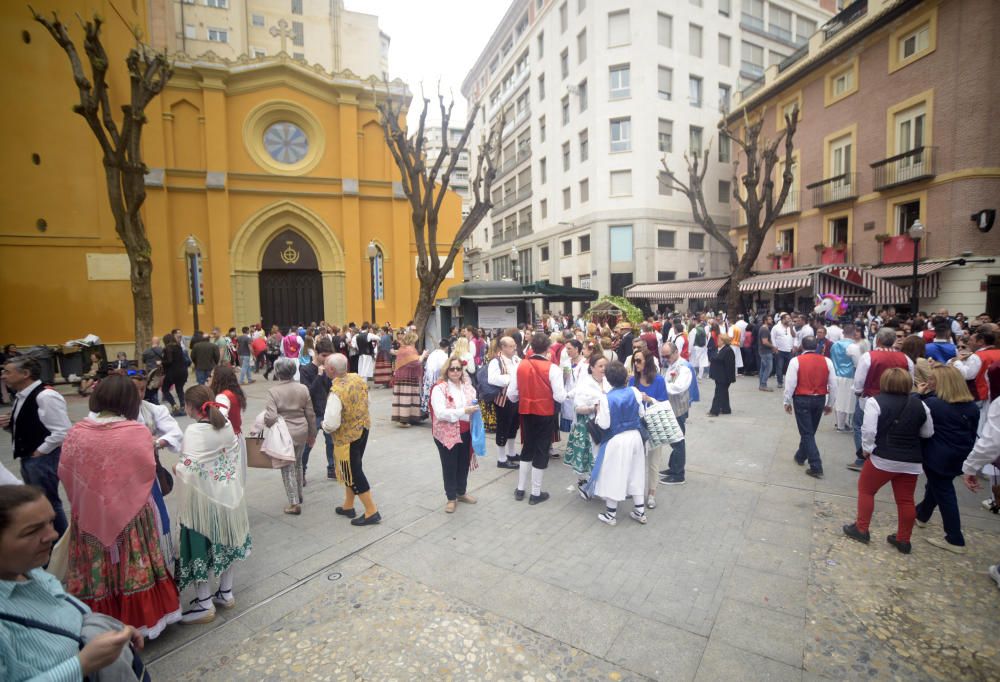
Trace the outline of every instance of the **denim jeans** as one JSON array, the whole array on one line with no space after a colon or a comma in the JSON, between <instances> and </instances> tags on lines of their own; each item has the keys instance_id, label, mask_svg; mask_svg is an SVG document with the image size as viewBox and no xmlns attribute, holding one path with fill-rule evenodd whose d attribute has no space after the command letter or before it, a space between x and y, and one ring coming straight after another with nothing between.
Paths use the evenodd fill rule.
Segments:
<instances>
[{"instance_id":1,"label":"denim jeans","mask_svg":"<svg viewBox=\"0 0 1000 682\"><path fill-rule=\"evenodd\" d=\"M202 385L207 383L212 370L204 370L196 369L195 371L197 384Z\"/></svg>"},{"instance_id":2,"label":"denim jeans","mask_svg":"<svg viewBox=\"0 0 1000 682\"><path fill-rule=\"evenodd\" d=\"M240 356L241 370L239 379L240 383L248 383L252 380L251 363L252 356L246 355L244 356Z\"/></svg>"},{"instance_id":3,"label":"denim jeans","mask_svg":"<svg viewBox=\"0 0 1000 682\"><path fill-rule=\"evenodd\" d=\"M57 448L48 454L37 457L26 457L20 459L21 475L25 484L35 485L43 490L55 513L54 528L61 537L68 527L68 523L59 494L59 483L58 470L61 452L61 448Z\"/></svg>"},{"instance_id":4,"label":"denim jeans","mask_svg":"<svg viewBox=\"0 0 1000 682\"><path fill-rule=\"evenodd\" d=\"M318 433L323 435L325 441L327 465L327 471L330 472L334 470L334 447L332 434L326 433L322 428L323 416L317 416L317 427ZM306 445L303 453L302 464L303 473L306 471L310 453L312 448Z\"/></svg>"},{"instance_id":5,"label":"denim jeans","mask_svg":"<svg viewBox=\"0 0 1000 682\"><path fill-rule=\"evenodd\" d=\"M685 476L686 452L686 440L682 440L677 443L670 444L671 449L671 453L669 457L667 469L667 475L683 480ZM686 421L688 414L675 416L682 431L686 435Z\"/></svg>"},{"instance_id":6,"label":"denim jeans","mask_svg":"<svg viewBox=\"0 0 1000 682\"><path fill-rule=\"evenodd\" d=\"M800 436L800 444L795 456L796 462L808 461L809 466L813 471L822 472L823 469L819 451L815 439L815 435L822 417L826 400L826 396L799 395L792 398L793 411Z\"/></svg>"},{"instance_id":7,"label":"denim jeans","mask_svg":"<svg viewBox=\"0 0 1000 682\"><path fill-rule=\"evenodd\" d=\"M854 436L854 441L856 448L856 453L861 452L862 442L862 437L861 432L864 416L863 398L859 396L856 403L856 406L852 421ZM856 455L857 459L861 457L861 455Z\"/></svg>"},{"instance_id":8,"label":"denim jeans","mask_svg":"<svg viewBox=\"0 0 1000 682\"><path fill-rule=\"evenodd\" d=\"M774 359L776 376L779 388L784 385L784 377L793 354L789 351L778 351L778 352Z\"/></svg>"},{"instance_id":9,"label":"denim jeans","mask_svg":"<svg viewBox=\"0 0 1000 682\"><path fill-rule=\"evenodd\" d=\"M916 507L916 518L922 522L928 522L936 506L940 510L946 541L953 545L965 546L964 536L961 529L961 523L958 504L953 482L953 477L940 475L925 469L926 481L924 498Z\"/></svg>"},{"instance_id":10,"label":"denim jeans","mask_svg":"<svg viewBox=\"0 0 1000 682\"><path fill-rule=\"evenodd\" d=\"M762 388L767 388L768 380L772 372L774 359L772 353L768 353L759 355L759 386Z\"/></svg>"}]
</instances>

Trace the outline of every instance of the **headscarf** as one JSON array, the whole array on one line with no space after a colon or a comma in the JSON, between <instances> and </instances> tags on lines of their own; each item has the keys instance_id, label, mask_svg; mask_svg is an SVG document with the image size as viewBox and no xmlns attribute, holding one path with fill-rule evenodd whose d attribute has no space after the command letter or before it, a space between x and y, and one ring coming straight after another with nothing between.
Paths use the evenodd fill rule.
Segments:
<instances>
[{"instance_id":1,"label":"headscarf","mask_svg":"<svg viewBox=\"0 0 1000 682\"><path fill-rule=\"evenodd\" d=\"M155 474L155 462L150 431L139 422L123 419L117 421L101 422L88 418L74 425L69 431L62 445L58 474L67 492L74 520L80 530L98 539L104 547L114 547L120 534L137 515L150 497Z\"/></svg>"}]
</instances>

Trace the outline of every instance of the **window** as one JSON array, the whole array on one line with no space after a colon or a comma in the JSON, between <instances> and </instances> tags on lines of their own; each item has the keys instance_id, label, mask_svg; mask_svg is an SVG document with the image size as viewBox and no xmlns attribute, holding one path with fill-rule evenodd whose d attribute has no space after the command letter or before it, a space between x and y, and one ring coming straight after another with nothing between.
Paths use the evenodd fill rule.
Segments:
<instances>
[{"instance_id":1,"label":"window","mask_svg":"<svg viewBox=\"0 0 1000 682\"><path fill-rule=\"evenodd\" d=\"M608 46L613 47L622 45L626 45L630 43L630 19L629 10L609 13L608 18Z\"/></svg>"},{"instance_id":2,"label":"window","mask_svg":"<svg viewBox=\"0 0 1000 682\"><path fill-rule=\"evenodd\" d=\"M587 80L585 79L579 83L577 87L577 92L579 100L579 110L581 113L587 110L588 106L588 97Z\"/></svg>"},{"instance_id":3,"label":"window","mask_svg":"<svg viewBox=\"0 0 1000 682\"><path fill-rule=\"evenodd\" d=\"M720 65L726 66L730 66L731 60L731 37L719 33L718 40L718 61Z\"/></svg>"},{"instance_id":4,"label":"window","mask_svg":"<svg viewBox=\"0 0 1000 682\"><path fill-rule=\"evenodd\" d=\"M589 179L585 179L581 180L579 184L580 199L580 203L586 203L589 199ZM589 244L588 249L589 251Z\"/></svg>"},{"instance_id":5,"label":"window","mask_svg":"<svg viewBox=\"0 0 1000 682\"><path fill-rule=\"evenodd\" d=\"M546 137L546 116L541 116L538 120L539 130L539 134L540 142L544 142Z\"/></svg>"},{"instance_id":6,"label":"window","mask_svg":"<svg viewBox=\"0 0 1000 682\"><path fill-rule=\"evenodd\" d=\"M731 13L731 0L719 0L718 5L718 12L721 16L729 17Z\"/></svg>"},{"instance_id":7,"label":"window","mask_svg":"<svg viewBox=\"0 0 1000 682\"><path fill-rule=\"evenodd\" d=\"M672 48L672 16L662 13L657 13L657 36L658 44L663 47Z\"/></svg>"},{"instance_id":8,"label":"window","mask_svg":"<svg viewBox=\"0 0 1000 682\"><path fill-rule=\"evenodd\" d=\"M730 181L722 180L718 180L718 201L721 203L728 204L731 196L731 185Z\"/></svg>"},{"instance_id":9,"label":"window","mask_svg":"<svg viewBox=\"0 0 1000 682\"><path fill-rule=\"evenodd\" d=\"M852 94L858 90L859 61L857 57L845 67L826 75L825 96L825 105L828 106Z\"/></svg>"},{"instance_id":10,"label":"window","mask_svg":"<svg viewBox=\"0 0 1000 682\"><path fill-rule=\"evenodd\" d=\"M774 4L770 4L769 11L769 32L780 39L787 41L792 42L792 16L791 12Z\"/></svg>"},{"instance_id":11,"label":"window","mask_svg":"<svg viewBox=\"0 0 1000 682\"><path fill-rule=\"evenodd\" d=\"M252 14L252 25L255 27L262 27L265 25L264 16L257 14Z\"/></svg>"},{"instance_id":12,"label":"window","mask_svg":"<svg viewBox=\"0 0 1000 682\"><path fill-rule=\"evenodd\" d=\"M547 218L547 200L544 199L539 202L540 215L542 219Z\"/></svg>"},{"instance_id":13,"label":"window","mask_svg":"<svg viewBox=\"0 0 1000 682\"><path fill-rule=\"evenodd\" d=\"M560 54L560 67L561 77L564 79L568 77L569 71L569 63L568 48L563 50Z\"/></svg>"},{"instance_id":14,"label":"window","mask_svg":"<svg viewBox=\"0 0 1000 682\"><path fill-rule=\"evenodd\" d=\"M538 98L539 101L543 101L545 98L545 78L544 74L539 75L537 80Z\"/></svg>"},{"instance_id":15,"label":"window","mask_svg":"<svg viewBox=\"0 0 1000 682\"><path fill-rule=\"evenodd\" d=\"M920 200L915 200L894 205L895 226L895 235L902 235L907 234L909 229L920 216Z\"/></svg>"},{"instance_id":16,"label":"window","mask_svg":"<svg viewBox=\"0 0 1000 682\"><path fill-rule=\"evenodd\" d=\"M688 233L688 248L691 250L704 250L704 241L705 237L704 233L692 231Z\"/></svg>"},{"instance_id":17,"label":"window","mask_svg":"<svg viewBox=\"0 0 1000 682\"><path fill-rule=\"evenodd\" d=\"M300 61L304 61L305 57L304 53L300 52L293 52L292 56L293 60Z\"/></svg>"},{"instance_id":18,"label":"window","mask_svg":"<svg viewBox=\"0 0 1000 682\"><path fill-rule=\"evenodd\" d=\"M689 76L689 101L692 107L702 107L702 91L703 81L701 77L695 76Z\"/></svg>"},{"instance_id":19,"label":"window","mask_svg":"<svg viewBox=\"0 0 1000 682\"><path fill-rule=\"evenodd\" d=\"M798 45L805 44L816 31L816 22L810 19L800 16L796 16L796 33L794 42Z\"/></svg>"},{"instance_id":20,"label":"window","mask_svg":"<svg viewBox=\"0 0 1000 682\"><path fill-rule=\"evenodd\" d=\"M741 72L753 78L763 75L764 65L764 51L762 47L745 41L741 42Z\"/></svg>"},{"instance_id":21,"label":"window","mask_svg":"<svg viewBox=\"0 0 1000 682\"><path fill-rule=\"evenodd\" d=\"M589 234L585 235L578 236L578 253L586 253L590 251L590 235Z\"/></svg>"},{"instance_id":22,"label":"window","mask_svg":"<svg viewBox=\"0 0 1000 682\"><path fill-rule=\"evenodd\" d=\"M676 271L657 271L657 281L671 281L676 279Z\"/></svg>"},{"instance_id":23,"label":"window","mask_svg":"<svg viewBox=\"0 0 1000 682\"><path fill-rule=\"evenodd\" d=\"M569 187L567 187L562 190L562 195L563 209L567 210L571 208L571 192Z\"/></svg>"},{"instance_id":24,"label":"window","mask_svg":"<svg viewBox=\"0 0 1000 682\"><path fill-rule=\"evenodd\" d=\"M621 118L611 119L610 124L610 152L623 152L631 150L631 121L629 116Z\"/></svg>"},{"instance_id":25,"label":"window","mask_svg":"<svg viewBox=\"0 0 1000 682\"><path fill-rule=\"evenodd\" d=\"M579 63L585 62L587 55L587 32L584 28L577 36L578 62Z\"/></svg>"},{"instance_id":26,"label":"window","mask_svg":"<svg viewBox=\"0 0 1000 682\"><path fill-rule=\"evenodd\" d=\"M675 248L676 234L674 230L659 229L657 232L657 244L658 248Z\"/></svg>"},{"instance_id":27,"label":"window","mask_svg":"<svg viewBox=\"0 0 1000 682\"><path fill-rule=\"evenodd\" d=\"M572 256L572 240L565 240L561 242L562 246L562 256Z\"/></svg>"},{"instance_id":28,"label":"window","mask_svg":"<svg viewBox=\"0 0 1000 682\"><path fill-rule=\"evenodd\" d=\"M251 51L254 58L261 58L266 57L266 51L263 49L255 47L251 47Z\"/></svg>"},{"instance_id":29,"label":"window","mask_svg":"<svg viewBox=\"0 0 1000 682\"><path fill-rule=\"evenodd\" d=\"M696 126L690 126L689 131L689 150L693 153L700 153L703 147L703 128Z\"/></svg>"},{"instance_id":30,"label":"window","mask_svg":"<svg viewBox=\"0 0 1000 682\"><path fill-rule=\"evenodd\" d=\"M688 274L688 279L695 279L697 278L704 277L704 273L699 271L689 271Z\"/></svg>"},{"instance_id":31,"label":"window","mask_svg":"<svg viewBox=\"0 0 1000 682\"><path fill-rule=\"evenodd\" d=\"M216 8L228 8L228 0L206 0L206 6Z\"/></svg>"},{"instance_id":32,"label":"window","mask_svg":"<svg viewBox=\"0 0 1000 682\"><path fill-rule=\"evenodd\" d=\"M897 44L899 61L901 62L910 58L921 52L927 50L930 44L930 24L928 22L913 30L898 40Z\"/></svg>"},{"instance_id":33,"label":"window","mask_svg":"<svg viewBox=\"0 0 1000 682\"><path fill-rule=\"evenodd\" d=\"M292 41L294 46L304 46L304 30L302 22L292 21Z\"/></svg>"},{"instance_id":34,"label":"window","mask_svg":"<svg viewBox=\"0 0 1000 682\"><path fill-rule=\"evenodd\" d=\"M764 27L764 0L744 0L743 9L742 23L751 28L763 31Z\"/></svg>"},{"instance_id":35,"label":"window","mask_svg":"<svg viewBox=\"0 0 1000 682\"><path fill-rule=\"evenodd\" d=\"M835 77L833 81L833 93L835 96L842 95L850 89L852 81L852 72L849 70Z\"/></svg>"},{"instance_id":36,"label":"window","mask_svg":"<svg viewBox=\"0 0 1000 682\"><path fill-rule=\"evenodd\" d=\"M610 172L610 196L628 196L632 194L632 170L618 170Z\"/></svg>"},{"instance_id":37,"label":"window","mask_svg":"<svg viewBox=\"0 0 1000 682\"><path fill-rule=\"evenodd\" d=\"M540 184L545 184L547 180L547 162L545 158L541 158L539 161L539 166Z\"/></svg>"},{"instance_id":38,"label":"window","mask_svg":"<svg viewBox=\"0 0 1000 682\"><path fill-rule=\"evenodd\" d=\"M937 9L935 5L929 10L921 14L892 32L889 41L889 72L891 73L931 53L936 49L937 31Z\"/></svg>"},{"instance_id":39,"label":"window","mask_svg":"<svg viewBox=\"0 0 1000 682\"><path fill-rule=\"evenodd\" d=\"M586 0L578 0L577 7L577 13L579 14L583 12L586 8Z\"/></svg>"},{"instance_id":40,"label":"window","mask_svg":"<svg viewBox=\"0 0 1000 682\"><path fill-rule=\"evenodd\" d=\"M632 225L614 225L609 227L610 259L613 262L632 262L634 254L633 251Z\"/></svg>"},{"instance_id":41,"label":"window","mask_svg":"<svg viewBox=\"0 0 1000 682\"><path fill-rule=\"evenodd\" d=\"M689 54L694 57L701 58L702 56L702 27L694 24L689 24Z\"/></svg>"},{"instance_id":42,"label":"window","mask_svg":"<svg viewBox=\"0 0 1000 682\"><path fill-rule=\"evenodd\" d=\"M658 151L665 153L672 153L672 145L673 123L671 120L660 118L658 121Z\"/></svg>"},{"instance_id":43,"label":"window","mask_svg":"<svg viewBox=\"0 0 1000 682\"><path fill-rule=\"evenodd\" d=\"M187 39L196 39L196 28L194 25L186 24L184 27L184 37Z\"/></svg>"},{"instance_id":44,"label":"window","mask_svg":"<svg viewBox=\"0 0 1000 682\"><path fill-rule=\"evenodd\" d=\"M829 238L828 245L847 244L848 242L849 220L847 216L842 216L828 220L828 234Z\"/></svg>"},{"instance_id":45,"label":"window","mask_svg":"<svg viewBox=\"0 0 1000 682\"><path fill-rule=\"evenodd\" d=\"M718 85L718 107L720 112L728 112L729 109L731 90L730 86L726 84L720 83Z\"/></svg>"},{"instance_id":46,"label":"window","mask_svg":"<svg viewBox=\"0 0 1000 682\"><path fill-rule=\"evenodd\" d=\"M570 169L570 142L564 142L562 146L562 163L564 172Z\"/></svg>"},{"instance_id":47,"label":"window","mask_svg":"<svg viewBox=\"0 0 1000 682\"><path fill-rule=\"evenodd\" d=\"M559 13L560 33L566 32L568 25L568 11L567 4L564 2L559 8Z\"/></svg>"},{"instance_id":48,"label":"window","mask_svg":"<svg viewBox=\"0 0 1000 682\"><path fill-rule=\"evenodd\" d=\"M657 76L658 84L658 97L670 101L672 98L672 69L664 66L658 66L658 72Z\"/></svg>"},{"instance_id":49,"label":"window","mask_svg":"<svg viewBox=\"0 0 1000 682\"><path fill-rule=\"evenodd\" d=\"M657 177L658 194L662 196L673 196L673 185L668 175L665 171L659 171Z\"/></svg>"},{"instance_id":50,"label":"window","mask_svg":"<svg viewBox=\"0 0 1000 682\"><path fill-rule=\"evenodd\" d=\"M829 144L830 151L829 156L830 162L829 177L834 177L850 173L852 169L852 158L853 136L849 134L833 140Z\"/></svg>"},{"instance_id":51,"label":"window","mask_svg":"<svg viewBox=\"0 0 1000 682\"><path fill-rule=\"evenodd\" d=\"M549 259L549 246L540 246L539 251L539 258L541 262L547 262Z\"/></svg>"},{"instance_id":52,"label":"window","mask_svg":"<svg viewBox=\"0 0 1000 682\"><path fill-rule=\"evenodd\" d=\"M539 32L536 40L537 52L538 58L541 59L544 55L544 32Z\"/></svg>"},{"instance_id":53,"label":"window","mask_svg":"<svg viewBox=\"0 0 1000 682\"><path fill-rule=\"evenodd\" d=\"M291 0L291 13L297 15L303 15L303 4L302 0Z\"/></svg>"},{"instance_id":54,"label":"window","mask_svg":"<svg viewBox=\"0 0 1000 682\"><path fill-rule=\"evenodd\" d=\"M625 98L630 96L630 64L612 66L609 69L609 95L610 99L618 99Z\"/></svg>"},{"instance_id":55,"label":"window","mask_svg":"<svg viewBox=\"0 0 1000 682\"><path fill-rule=\"evenodd\" d=\"M731 162L731 141L727 134L720 132L719 140L718 161L721 163L727 163Z\"/></svg>"},{"instance_id":56,"label":"window","mask_svg":"<svg viewBox=\"0 0 1000 682\"><path fill-rule=\"evenodd\" d=\"M208 40L213 42L228 43L228 31L224 29L212 28L208 28Z\"/></svg>"},{"instance_id":57,"label":"window","mask_svg":"<svg viewBox=\"0 0 1000 682\"><path fill-rule=\"evenodd\" d=\"M895 130L895 152L899 154L923 147L925 142L926 102L921 103L898 113L894 116ZM900 160L901 164L913 161L915 157L908 157Z\"/></svg>"},{"instance_id":58,"label":"window","mask_svg":"<svg viewBox=\"0 0 1000 682\"><path fill-rule=\"evenodd\" d=\"M691 4L698 7L702 7L703 5L703 0L689 0L690 4Z\"/></svg>"},{"instance_id":59,"label":"window","mask_svg":"<svg viewBox=\"0 0 1000 682\"><path fill-rule=\"evenodd\" d=\"M516 100L516 113L518 119L529 110L529 93L526 89Z\"/></svg>"},{"instance_id":60,"label":"window","mask_svg":"<svg viewBox=\"0 0 1000 682\"><path fill-rule=\"evenodd\" d=\"M570 118L570 112L569 95L567 95L562 98L561 103L561 117L562 125L568 125Z\"/></svg>"},{"instance_id":61,"label":"window","mask_svg":"<svg viewBox=\"0 0 1000 682\"><path fill-rule=\"evenodd\" d=\"M579 154L581 163L587 161L589 157L589 147L588 130L585 129L579 133Z\"/></svg>"}]
</instances>

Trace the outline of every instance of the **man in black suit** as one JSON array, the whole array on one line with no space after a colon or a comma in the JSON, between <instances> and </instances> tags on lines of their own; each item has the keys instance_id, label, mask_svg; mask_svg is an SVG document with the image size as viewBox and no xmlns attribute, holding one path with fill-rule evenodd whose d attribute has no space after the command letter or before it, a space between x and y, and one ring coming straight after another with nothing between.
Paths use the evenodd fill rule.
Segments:
<instances>
[{"instance_id":1,"label":"man in black suit","mask_svg":"<svg viewBox=\"0 0 1000 682\"><path fill-rule=\"evenodd\" d=\"M618 361L626 365L627 360L630 359L633 353L633 342L634 338L630 323L624 322L619 325L620 340L617 350Z\"/></svg>"},{"instance_id":2,"label":"man in black suit","mask_svg":"<svg viewBox=\"0 0 1000 682\"><path fill-rule=\"evenodd\" d=\"M710 376L715 382L715 392L709 416L718 416L722 414L731 414L731 409L729 395L729 387L736 379L735 353L731 343L731 337L725 334L719 334L719 341L720 349L711 362L710 371Z\"/></svg>"}]
</instances>

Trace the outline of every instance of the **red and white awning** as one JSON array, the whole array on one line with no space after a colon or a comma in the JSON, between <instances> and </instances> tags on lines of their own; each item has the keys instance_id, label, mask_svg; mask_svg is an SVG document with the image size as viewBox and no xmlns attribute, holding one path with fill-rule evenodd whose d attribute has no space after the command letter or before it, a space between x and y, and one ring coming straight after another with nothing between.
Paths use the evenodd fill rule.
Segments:
<instances>
[{"instance_id":1,"label":"red and white awning","mask_svg":"<svg viewBox=\"0 0 1000 682\"><path fill-rule=\"evenodd\" d=\"M674 280L651 283L641 283L630 286L624 293L625 298L632 300L644 300L654 303L672 303L681 302L687 299L716 299L729 280L729 276L719 278L701 278L685 280Z\"/></svg>"}]
</instances>

